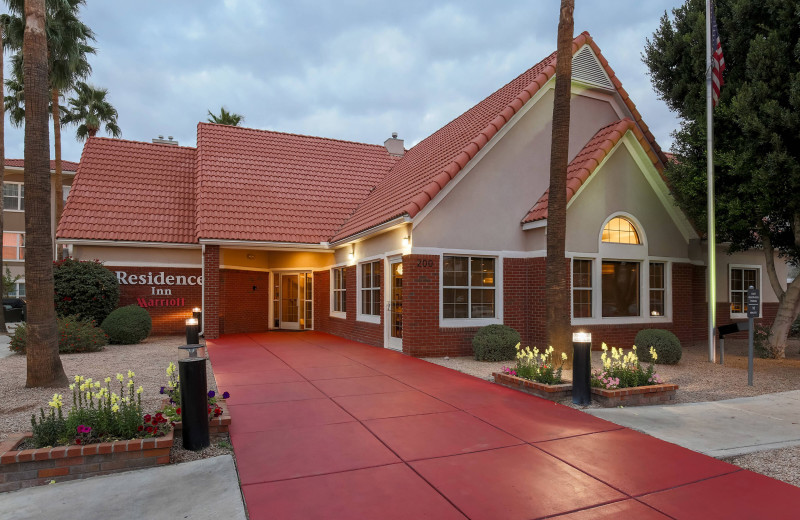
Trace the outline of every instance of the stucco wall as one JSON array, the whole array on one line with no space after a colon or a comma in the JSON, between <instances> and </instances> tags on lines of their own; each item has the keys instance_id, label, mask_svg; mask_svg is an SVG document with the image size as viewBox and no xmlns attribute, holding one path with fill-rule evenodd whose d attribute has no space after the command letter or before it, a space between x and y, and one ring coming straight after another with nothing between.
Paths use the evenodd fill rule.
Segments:
<instances>
[{"instance_id":1,"label":"stucco wall","mask_svg":"<svg viewBox=\"0 0 800 520\"><path fill-rule=\"evenodd\" d=\"M761 294L762 302L778 303L778 299L773 290L766 271L766 263L763 251L757 250L727 254L727 246L722 245L717 248L716 262L717 270L717 302L729 302L729 265L759 266L761 274ZM776 258L775 265L776 271L785 291L788 271L788 265L782 260Z\"/></svg>"},{"instance_id":2,"label":"stucco wall","mask_svg":"<svg viewBox=\"0 0 800 520\"><path fill-rule=\"evenodd\" d=\"M413 246L418 247L431 247L482 250L530 250L529 240L521 229L521 220L548 187L551 136L552 94L551 90L517 122L430 213L413 231ZM576 155L600 127L619 119L609 102L583 96L573 96L570 135L570 157Z\"/></svg>"},{"instance_id":3,"label":"stucco wall","mask_svg":"<svg viewBox=\"0 0 800 520\"><path fill-rule=\"evenodd\" d=\"M354 256L354 262L358 262L360 259L383 255L388 252L399 251L403 248L403 237L411 236L411 224L401 226L359 242L355 243ZM348 256L352 249L350 244L335 250L334 257L335 264L348 263L350 260Z\"/></svg>"},{"instance_id":4,"label":"stucco wall","mask_svg":"<svg viewBox=\"0 0 800 520\"><path fill-rule=\"evenodd\" d=\"M682 235L669 214L644 176L625 145L620 143L604 165L592 174L588 183L568 208L567 223L566 249L571 252L594 253L598 252L599 240L604 222L612 213L625 212L636 218L642 226L647 239L649 255L676 258L689 258L688 242Z\"/></svg>"},{"instance_id":5,"label":"stucco wall","mask_svg":"<svg viewBox=\"0 0 800 520\"><path fill-rule=\"evenodd\" d=\"M190 249L183 248L153 247L122 247L73 245L73 257L82 260L88 260L99 259L107 264L122 265L140 265L144 266L167 265L195 266L199 268L202 264L200 246Z\"/></svg>"}]
</instances>

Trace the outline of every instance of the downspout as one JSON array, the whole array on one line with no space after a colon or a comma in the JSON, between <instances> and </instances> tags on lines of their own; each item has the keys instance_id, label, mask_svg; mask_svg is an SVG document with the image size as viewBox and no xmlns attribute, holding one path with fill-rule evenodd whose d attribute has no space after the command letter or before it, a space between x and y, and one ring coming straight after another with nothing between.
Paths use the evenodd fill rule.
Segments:
<instances>
[{"instance_id":1,"label":"downspout","mask_svg":"<svg viewBox=\"0 0 800 520\"><path fill-rule=\"evenodd\" d=\"M205 244L201 244L201 277L202 281L201 288L201 318L200 331L199 336L204 337L205 309Z\"/></svg>"}]
</instances>

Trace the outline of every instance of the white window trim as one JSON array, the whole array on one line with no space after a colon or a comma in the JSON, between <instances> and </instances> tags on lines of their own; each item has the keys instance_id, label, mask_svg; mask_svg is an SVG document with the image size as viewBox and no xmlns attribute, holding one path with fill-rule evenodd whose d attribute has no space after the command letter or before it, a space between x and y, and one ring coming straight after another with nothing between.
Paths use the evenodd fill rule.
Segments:
<instances>
[{"instance_id":1,"label":"white window trim","mask_svg":"<svg viewBox=\"0 0 800 520\"><path fill-rule=\"evenodd\" d=\"M595 286L595 264L597 263L597 259L592 257L581 257L577 256L571 259L570 270L570 310L573 323L577 320L594 320L596 315L594 297L597 290ZM575 287L573 283L574 279L574 263L576 260L589 261L591 262L591 275L592 285L588 288L582 287L578 290L591 290L591 317L577 318L574 317L574 295Z\"/></svg>"},{"instance_id":2,"label":"white window trim","mask_svg":"<svg viewBox=\"0 0 800 520\"><path fill-rule=\"evenodd\" d=\"M358 263L356 272L357 276L356 284L357 296L357 300L356 304L357 308L356 319L357 321L376 324L380 324L383 308L383 302L380 298L380 293L381 285L378 286L378 297L380 301L380 307L379 314L375 315L362 313L362 277L363 275L362 270L364 265L374 263L379 264L382 268L384 263L380 257L376 259L370 259Z\"/></svg>"},{"instance_id":3,"label":"white window trim","mask_svg":"<svg viewBox=\"0 0 800 520\"><path fill-rule=\"evenodd\" d=\"M439 255L439 324L440 328L456 328L479 327L494 324L503 324L503 257L498 255L496 251L476 251L465 254L458 252L444 252ZM461 256L495 258L495 318L443 318L443 294L444 290L443 281L443 260L444 256Z\"/></svg>"},{"instance_id":4,"label":"white window trim","mask_svg":"<svg viewBox=\"0 0 800 520\"><path fill-rule=\"evenodd\" d=\"M14 285L15 297L10 294L6 297L11 298L24 298L28 296L20 296L18 295L19 291L19 286L20 284L24 284L26 283L24 278L21 278L15 282Z\"/></svg>"},{"instance_id":5,"label":"white window trim","mask_svg":"<svg viewBox=\"0 0 800 520\"><path fill-rule=\"evenodd\" d=\"M727 295L729 314L731 319L747 319L748 317L746 312L740 313L734 313L730 311L732 284L731 269L755 269L758 273L758 286L757 288L760 292L761 297L759 299L759 313L758 318L762 318L763 306L763 271L761 265L739 264L728 264L728 288ZM745 299L746 297L746 289L745 291Z\"/></svg>"},{"instance_id":6,"label":"white window trim","mask_svg":"<svg viewBox=\"0 0 800 520\"><path fill-rule=\"evenodd\" d=\"M642 225L635 216L625 212L615 212L607 217L600 227L598 234L598 253L567 252L566 256L574 260L592 260L592 318L574 318L573 313L573 304L572 277L570 274L570 313L573 325L607 325L671 323L673 318L672 287L672 267L677 259L661 257L650 256L647 236ZM639 275L639 316L619 317L602 317L602 265L603 261L636 262L640 264ZM615 217L624 217L632 222L642 244L625 244L602 242L602 233L608 223ZM650 316L650 266L651 262L664 264L665 311L663 316Z\"/></svg>"},{"instance_id":7,"label":"white window trim","mask_svg":"<svg viewBox=\"0 0 800 520\"><path fill-rule=\"evenodd\" d=\"M21 205L20 202L25 199L23 194L24 186L24 182L3 181L5 185L17 185L18 187L17 204L17 208ZM4 203L4 211L22 213L24 213L24 209L10 209L5 207ZM3 195L5 197L4 192Z\"/></svg>"},{"instance_id":8,"label":"white window trim","mask_svg":"<svg viewBox=\"0 0 800 520\"><path fill-rule=\"evenodd\" d=\"M26 247L25 245L21 246L19 244L19 238L17 247L16 245L17 253L17 258L11 259L3 259L4 262L23 262L26 260L23 258L19 258L20 254L20 250L24 250ZM24 237L26 233L21 231L4 231L4 234L13 234L20 235ZM4 243L2 247L13 247L11 246L5 246Z\"/></svg>"},{"instance_id":9,"label":"white window trim","mask_svg":"<svg viewBox=\"0 0 800 520\"><path fill-rule=\"evenodd\" d=\"M334 274L337 269L346 269L348 266L348 264L339 264L341 265L336 265L330 268L329 283L330 308L329 316L342 319L346 319L347 313L340 311L335 311L334 309L335 293L339 291L334 289L334 280L335 274ZM344 289L345 295L346 300L346 284Z\"/></svg>"}]
</instances>

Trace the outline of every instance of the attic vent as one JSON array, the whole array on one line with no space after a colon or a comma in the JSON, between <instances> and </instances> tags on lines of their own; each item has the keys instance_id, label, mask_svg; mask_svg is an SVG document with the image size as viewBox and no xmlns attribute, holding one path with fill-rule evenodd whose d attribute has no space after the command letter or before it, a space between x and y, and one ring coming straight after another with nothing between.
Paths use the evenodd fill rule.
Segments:
<instances>
[{"instance_id":1,"label":"attic vent","mask_svg":"<svg viewBox=\"0 0 800 520\"><path fill-rule=\"evenodd\" d=\"M605 71L588 45L586 45L573 56L572 67L572 79L584 83L594 86L614 91L614 87Z\"/></svg>"}]
</instances>

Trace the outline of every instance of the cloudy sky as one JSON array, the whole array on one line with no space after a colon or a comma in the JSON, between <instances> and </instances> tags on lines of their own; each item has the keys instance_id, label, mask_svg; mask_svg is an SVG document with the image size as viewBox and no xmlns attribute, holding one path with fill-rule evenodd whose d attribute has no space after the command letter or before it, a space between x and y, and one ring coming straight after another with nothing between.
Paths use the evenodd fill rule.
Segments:
<instances>
[{"instance_id":1,"label":"cloudy sky","mask_svg":"<svg viewBox=\"0 0 800 520\"><path fill-rule=\"evenodd\" d=\"M90 82L109 89L109 99L118 110L123 139L148 141L160 134L173 136L183 145L195 145L197 121L206 121L208 109L218 112L221 105L246 117L244 126L381 144L394 130L412 146L555 50L559 0L514 1L332 1L312 0L274 1L254 0L140 0L135 2L89 1L81 17L96 32L98 53L90 59L94 70ZM589 30L664 149L669 149L676 120L654 93L640 56L646 39L656 30L660 15L683 2L676 0L576 0L575 34ZM6 127L6 157L23 158L23 130ZM78 161L83 145L74 139L74 128L64 130L63 158Z\"/></svg>"}]
</instances>

